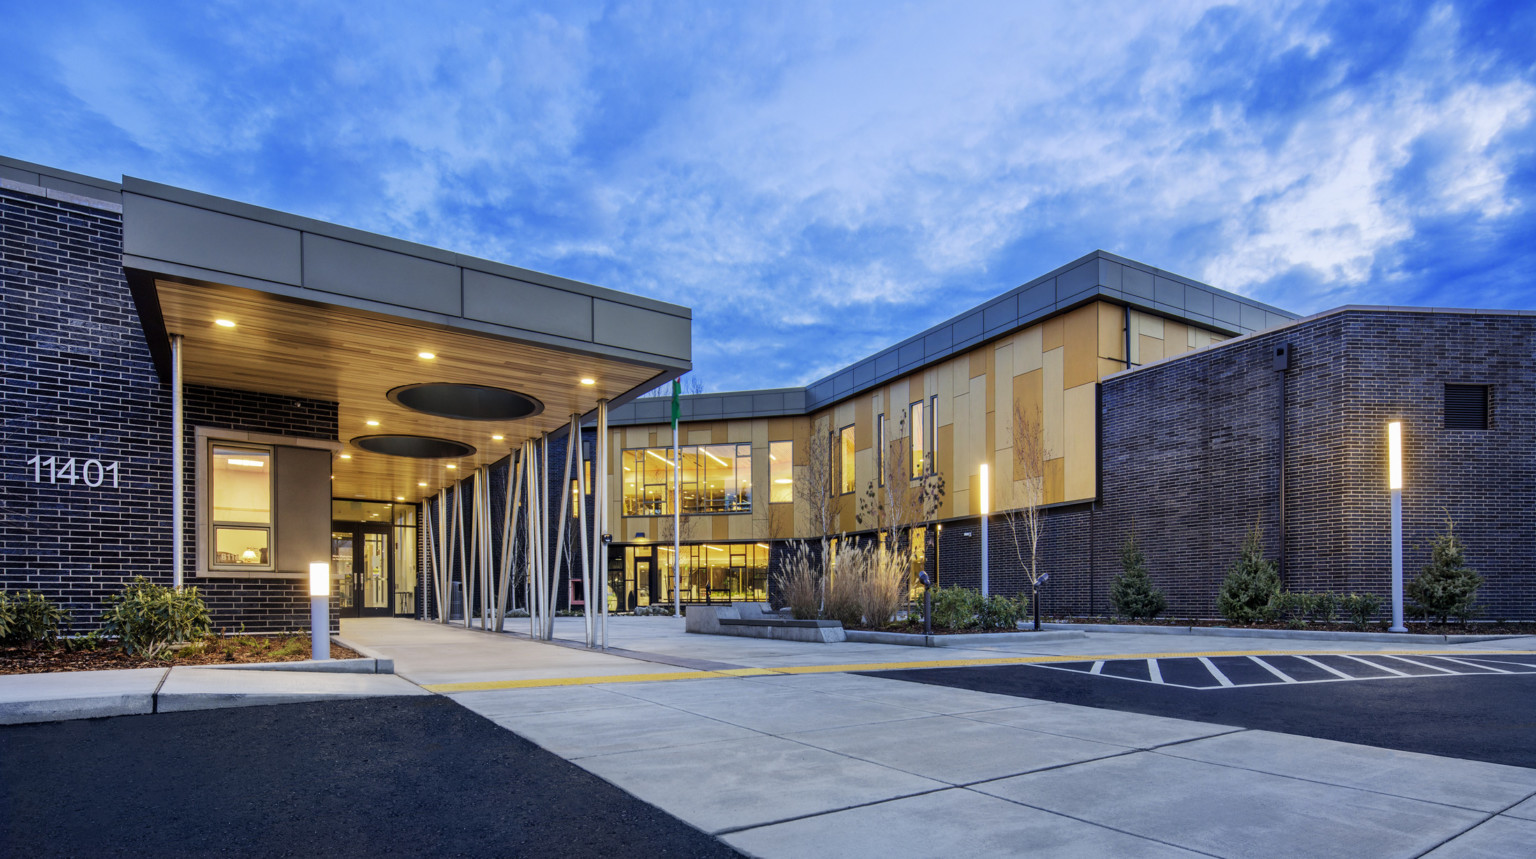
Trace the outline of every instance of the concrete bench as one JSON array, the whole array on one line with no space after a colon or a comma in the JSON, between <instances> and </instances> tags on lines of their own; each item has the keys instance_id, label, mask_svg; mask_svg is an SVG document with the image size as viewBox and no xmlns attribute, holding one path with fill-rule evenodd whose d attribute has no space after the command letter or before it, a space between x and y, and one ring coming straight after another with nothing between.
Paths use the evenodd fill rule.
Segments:
<instances>
[{"instance_id":1,"label":"concrete bench","mask_svg":"<svg viewBox=\"0 0 1536 859\"><path fill-rule=\"evenodd\" d=\"M830 643L846 640L846 634L839 622L820 620L797 620L776 614L765 603L742 603L722 606L694 605L688 607L685 622L685 631L689 633L725 635L783 640Z\"/></svg>"}]
</instances>

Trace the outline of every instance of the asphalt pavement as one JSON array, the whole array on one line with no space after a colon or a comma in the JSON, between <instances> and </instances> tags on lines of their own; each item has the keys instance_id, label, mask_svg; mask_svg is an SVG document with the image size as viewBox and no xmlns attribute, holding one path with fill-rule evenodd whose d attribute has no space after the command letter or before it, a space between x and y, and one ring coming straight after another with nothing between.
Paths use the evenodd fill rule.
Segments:
<instances>
[{"instance_id":1,"label":"asphalt pavement","mask_svg":"<svg viewBox=\"0 0 1536 859\"><path fill-rule=\"evenodd\" d=\"M0 727L0 856L357 856L722 857L738 855L730 847L441 696L419 696L170 713Z\"/></svg>"},{"instance_id":2,"label":"asphalt pavement","mask_svg":"<svg viewBox=\"0 0 1536 859\"><path fill-rule=\"evenodd\" d=\"M1124 712L1213 723L1463 759L1536 768L1536 674L1492 674L1393 676L1322 682L1195 688L1037 665L1010 665L879 672L869 672L870 676Z\"/></svg>"}]
</instances>

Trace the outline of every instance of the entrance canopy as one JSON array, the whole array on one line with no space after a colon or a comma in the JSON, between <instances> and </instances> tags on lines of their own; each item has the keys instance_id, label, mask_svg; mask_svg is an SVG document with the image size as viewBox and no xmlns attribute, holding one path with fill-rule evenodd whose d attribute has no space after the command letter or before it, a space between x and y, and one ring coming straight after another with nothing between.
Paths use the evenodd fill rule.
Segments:
<instances>
[{"instance_id":1,"label":"entrance canopy","mask_svg":"<svg viewBox=\"0 0 1536 859\"><path fill-rule=\"evenodd\" d=\"M184 383L336 402L342 453L333 463L334 497L417 501L502 457L524 440L568 428L572 414L588 415L602 398L617 406L691 368L691 312L684 307L127 177L123 178L124 265L144 329L163 380L171 379L170 336L181 335Z\"/></svg>"}]
</instances>

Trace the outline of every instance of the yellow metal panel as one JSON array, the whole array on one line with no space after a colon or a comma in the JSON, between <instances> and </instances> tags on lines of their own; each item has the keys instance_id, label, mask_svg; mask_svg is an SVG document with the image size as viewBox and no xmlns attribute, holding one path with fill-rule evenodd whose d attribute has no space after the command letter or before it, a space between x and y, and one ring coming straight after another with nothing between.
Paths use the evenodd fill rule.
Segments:
<instances>
[{"instance_id":1,"label":"yellow metal panel","mask_svg":"<svg viewBox=\"0 0 1536 859\"><path fill-rule=\"evenodd\" d=\"M1137 311L1133 311L1134 315L1138 317L1138 333L1159 339L1164 339L1164 317Z\"/></svg>"},{"instance_id":2,"label":"yellow metal panel","mask_svg":"<svg viewBox=\"0 0 1536 859\"><path fill-rule=\"evenodd\" d=\"M1125 338L1124 334L1125 316L1125 307L1107 302L1097 302L1099 330L1098 334L1099 346L1098 357L1125 360Z\"/></svg>"},{"instance_id":3,"label":"yellow metal panel","mask_svg":"<svg viewBox=\"0 0 1536 859\"><path fill-rule=\"evenodd\" d=\"M1140 363L1145 364L1163 359L1163 342L1160 338L1156 338L1141 333L1138 337Z\"/></svg>"},{"instance_id":4,"label":"yellow metal panel","mask_svg":"<svg viewBox=\"0 0 1536 859\"><path fill-rule=\"evenodd\" d=\"M763 419L756 419L750 422L749 430L751 443L754 448L754 456L759 449L764 455L765 460L769 443L768 426L768 421Z\"/></svg>"},{"instance_id":5,"label":"yellow metal panel","mask_svg":"<svg viewBox=\"0 0 1536 859\"><path fill-rule=\"evenodd\" d=\"M1065 500L1064 487L1064 458L1056 458L1047 460L1045 464L1045 478L1044 503L1049 504Z\"/></svg>"},{"instance_id":6,"label":"yellow metal panel","mask_svg":"<svg viewBox=\"0 0 1536 859\"><path fill-rule=\"evenodd\" d=\"M753 421L748 420L727 421L726 440L730 442L743 443L750 443L752 439L752 427Z\"/></svg>"},{"instance_id":7,"label":"yellow metal panel","mask_svg":"<svg viewBox=\"0 0 1536 859\"><path fill-rule=\"evenodd\" d=\"M1058 316L1042 322L1042 350L1047 352L1054 349L1059 348L1063 345L1064 329L1064 322L1062 317Z\"/></svg>"},{"instance_id":8,"label":"yellow metal panel","mask_svg":"<svg viewBox=\"0 0 1536 859\"><path fill-rule=\"evenodd\" d=\"M731 437L729 424L725 422L713 422L710 427L711 437L710 442L716 444L722 444L737 440Z\"/></svg>"},{"instance_id":9,"label":"yellow metal panel","mask_svg":"<svg viewBox=\"0 0 1536 859\"><path fill-rule=\"evenodd\" d=\"M1037 324L1030 327L1014 336L1013 359L1013 373L1020 374L1040 369L1043 364L1043 325Z\"/></svg>"},{"instance_id":10,"label":"yellow metal panel","mask_svg":"<svg viewBox=\"0 0 1536 859\"><path fill-rule=\"evenodd\" d=\"M688 428L679 432L682 437L682 443L687 445L710 444L715 443L715 434L713 426L705 424L702 428Z\"/></svg>"},{"instance_id":11,"label":"yellow metal panel","mask_svg":"<svg viewBox=\"0 0 1536 859\"><path fill-rule=\"evenodd\" d=\"M953 423L954 417L953 401L955 393L954 375L952 367L945 366L937 377L938 411L937 426L942 427Z\"/></svg>"},{"instance_id":12,"label":"yellow metal panel","mask_svg":"<svg viewBox=\"0 0 1536 859\"><path fill-rule=\"evenodd\" d=\"M834 431L841 429L843 427L854 423L856 414L856 401L845 401L837 405L834 410L835 416L835 422Z\"/></svg>"},{"instance_id":13,"label":"yellow metal panel","mask_svg":"<svg viewBox=\"0 0 1536 859\"><path fill-rule=\"evenodd\" d=\"M728 520L728 537L733 540L745 540L758 539L765 536L765 532L760 534L755 526L756 521L754 517L742 515L728 515L719 517Z\"/></svg>"},{"instance_id":14,"label":"yellow metal panel","mask_svg":"<svg viewBox=\"0 0 1536 859\"><path fill-rule=\"evenodd\" d=\"M889 388L889 406L886 413L891 429L888 438L895 438L897 434L897 428L912 399L908 379L904 378L892 384Z\"/></svg>"},{"instance_id":15,"label":"yellow metal panel","mask_svg":"<svg viewBox=\"0 0 1536 859\"><path fill-rule=\"evenodd\" d=\"M1120 361L1106 358L1099 358L1099 378L1101 379L1106 376L1125 369Z\"/></svg>"},{"instance_id":16,"label":"yellow metal panel","mask_svg":"<svg viewBox=\"0 0 1536 859\"><path fill-rule=\"evenodd\" d=\"M873 450L874 427L872 397L862 395L855 403L855 450Z\"/></svg>"},{"instance_id":17,"label":"yellow metal panel","mask_svg":"<svg viewBox=\"0 0 1536 859\"><path fill-rule=\"evenodd\" d=\"M788 539L794 537L794 512L792 504L769 504L768 535L769 539Z\"/></svg>"},{"instance_id":18,"label":"yellow metal panel","mask_svg":"<svg viewBox=\"0 0 1536 859\"><path fill-rule=\"evenodd\" d=\"M647 426L631 426L623 429L624 437L621 443L621 447L632 448L647 447L651 439L652 428Z\"/></svg>"},{"instance_id":19,"label":"yellow metal panel","mask_svg":"<svg viewBox=\"0 0 1536 859\"><path fill-rule=\"evenodd\" d=\"M1172 357L1188 351L1189 328L1184 324L1166 319L1164 323L1164 336L1163 341L1164 357Z\"/></svg>"},{"instance_id":20,"label":"yellow metal panel","mask_svg":"<svg viewBox=\"0 0 1536 859\"><path fill-rule=\"evenodd\" d=\"M1072 311L1065 316L1064 345L1065 354L1064 373L1064 385L1069 388L1094 381L1097 377L1098 337L1099 328L1097 307L1094 303Z\"/></svg>"},{"instance_id":21,"label":"yellow metal panel","mask_svg":"<svg viewBox=\"0 0 1536 859\"><path fill-rule=\"evenodd\" d=\"M1042 391L1042 425L1044 433L1046 459L1061 457L1064 452L1062 435L1063 429L1063 349L1058 348L1046 352L1044 356Z\"/></svg>"},{"instance_id":22,"label":"yellow metal panel","mask_svg":"<svg viewBox=\"0 0 1536 859\"><path fill-rule=\"evenodd\" d=\"M992 428L991 449L1011 448L1012 440L1013 375L1012 342L996 349L994 368L994 372L988 376L989 409L992 413L990 424Z\"/></svg>"},{"instance_id":23,"label":"yellow metal panel","mask_svg":"<svg viewBox=\"0 0 1536 859\"><path fill-rule=\"evenodd\" d=\"M949 424L938 427L939 462L938 470L945 480L947 485L951 484L957 471L956 459L954 449L954 424ZM938 518L946 518L951 515L952 504L947 492L945 497L942 501L938 514Z\"/></svg>"},{"instance_id":24,"label":"yellow metal panel","mask_svg":"<svg viewBox=\"0 0 1536 859\"><path fill-rule=\"evenodd\" d=\"M1044 372L1042 368L1014 377L1013 384L1013 396L1026 416L1034 416L1036 420L1043 420L1043 388ZM1009 419L1011 427L1012 416L1010 414Z\"/></svg>"},{"instance_id":25,"label":"yellow metal panel","mask_svg":"<svg viewBox=\"0 0 1536 859\"><path fill-rule=\"evenodd\" d=\"M768 440L775 441L794 440L797 436L797 424L805 424L805 418L776 417L767 419L766 423Z\"/></svg>"},{"instance_id":26,"label":"yellow metal panel","mask_svg":"<svg viewBox=\"0 0 1536 859\"><path fill-rule=\"evenodd\" d=\"M1096 432L1095 385L1090 383L1067 389L1064 396L1065 436L1064 492L1066 501L1094 498L1096 486Z\"/></svg>"},{"instance_id":27,"label":"yellow metal panel","mask_svg":"<svg viewBox=\"0 0 1536 859\"><path fill-rule=\"evenodd\" d=\"M701 530L710 535L710 539L718 541L730 539L730 521L740 517L729 515L717 515L705 517L696 517L709 520L709 525Z\"/></svg>"}]
</instances>

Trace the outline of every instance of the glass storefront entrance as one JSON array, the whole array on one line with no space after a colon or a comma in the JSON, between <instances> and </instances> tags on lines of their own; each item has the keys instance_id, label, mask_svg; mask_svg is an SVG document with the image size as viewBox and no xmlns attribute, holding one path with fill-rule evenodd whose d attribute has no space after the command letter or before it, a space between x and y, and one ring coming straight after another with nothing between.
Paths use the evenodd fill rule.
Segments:
<instances>
[{"instance_id":1,"label":"glass storefront entrance","mask_svg":"<svg viewBox=\"0 0 1536 859\"><path fill-rule=\"evenodd\" d=\"M332 500L332 571L341 617L410 616L414 614L418 567L415 505L356 501Z\"/></svg>"},{"instance_id":2,"label":"glass storefront entrance","mask_svg":"<svg viewBox=\"0 0 1536 859\"><path fill-rule=\"evenodd\" d=\"M683 603L708 604L767 601L769 545L765 543L719 543L685 545L681 547L680 596ZM610 560L609 611L631 611L638 607L673 602L673 547L669 545L641 544L613 548Z\"/></svg>"}]
</instances>

